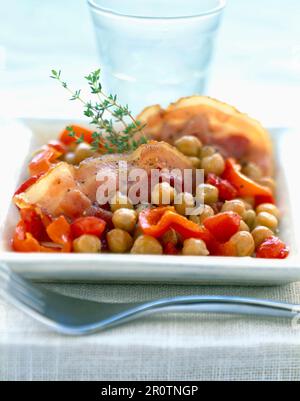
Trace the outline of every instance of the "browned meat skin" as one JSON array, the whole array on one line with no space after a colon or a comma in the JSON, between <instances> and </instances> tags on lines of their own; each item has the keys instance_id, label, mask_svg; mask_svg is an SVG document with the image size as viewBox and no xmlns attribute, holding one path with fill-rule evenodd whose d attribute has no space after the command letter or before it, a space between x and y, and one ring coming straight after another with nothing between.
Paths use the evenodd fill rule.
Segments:
<instances>
[{"instance_id":1,"label":"browned meat skin","mask_svg":"<svg viewBox=\"0 0 300 401\"><path fill-rule=\"evenodd\" d=\"M164 168L181 170L185 169L192 168L191 161L167 143L152 141L147 144L141 146L134 152L130 154L123 154L107 155L95 158L89 158L84 161L77 167L72 166L64 162L59 163L47 173L43 176L25 192L15 196L14 200L18 207L27 207L33 205L54 217L62 214L71 219L78 217L90 211L92 206L96 199L96 195L97 189L100 184L97 180L97 173L105 169L106 174L118 176L118 161L126 161L128 166L129 171L134 168L144 168L149 174L152 168L160 169Z\"/></svg>"},{"instance_id":2,"label":"browned meat skin","mask_svg":"<svg viewBox=\"0 0 300 401\"><path fill-rule=\"evenodd\" d=\"M192 135L196 136L205 144L214 146L226 157L235 157L241 162L253 161L261 168L263 173L267 176L272 176L274 171L274 165L272 145L269 133L256 121L246 115L239 112L232 107L216 100L202 96L191 96L193 97L179 99L176 103L172 103L168 108L162 109L159 105L151 106L146 109L136 118L146 124L145 132L153 139L166 141L171 144L177 139L183 135Z\"/></svg>"},{"instance_id":3,"label":"browned meat skin","mask_svg":"<svg viewBox=\"0 0 300 401\"><path fill-rule=\"evenodd\" d=\"M87 159L80 164L78 169L75 174L79 186L82 192L87 195L89 199L93 202L96 200L96 194L97 188L100 183L95 180L97 173L104 170L110 175L115 175L117 178L118 168L118 162L123 161L127 161L128 172L134 168L139 168L144 169L149 175L152 169L161 169L165 168L170 169L177 169L181 170L192 168L191 161L167 143L152 141L147 144L140 146L136 151L131 154L125 155L119 154L102 156L102 157Z\"/></svg>"}]
</instances>

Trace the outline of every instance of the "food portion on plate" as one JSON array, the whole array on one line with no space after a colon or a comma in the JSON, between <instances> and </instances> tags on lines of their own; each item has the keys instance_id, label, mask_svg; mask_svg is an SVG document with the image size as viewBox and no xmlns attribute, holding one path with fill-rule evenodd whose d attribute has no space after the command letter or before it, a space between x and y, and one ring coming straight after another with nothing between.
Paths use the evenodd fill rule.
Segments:
<instances>
[{"instance_id":1,"label":"food portion on plate","mask_svg":"<svg viewBox=\"0 0 300 401\"><path fill-rule=\"evenodd\" d=\"M94 131L75 125L67 128L60 133L58 139L51 141L36 152L29 163L29 177L19 188L12 199L19 209L20 219L12 238L12 249L19 252L40 252L117 253L211 256L251 256L261 258L286 258L289 253L288 247L279 238L280 211L275 204L276 190L272 144L269 134L259 123L228 105L204 96L192 96L172 104L165 110L158 106L147 107L133 122L135 134L119 141L111 124L111 131L107 133L107 125L100 131ZM108 201L99 203L99 189L103 182L97 178L103 171L108 178L121 178L120 162L127 164L126 193L116 186L114 192L106 193ZM137 191L149 190L140 203L133 200L131 196L134 185L128 177L137 170L145 173ZM184 190L185 171L193 172L190 192ZM157 183L153 187L150 177L152 169L162 172ZM195 170L204 170L204 181L199 184L195 183ZM124 124L121 136L129 133ZM117 120L122 123L124 116Z\"/></svg>"}]
</instances>

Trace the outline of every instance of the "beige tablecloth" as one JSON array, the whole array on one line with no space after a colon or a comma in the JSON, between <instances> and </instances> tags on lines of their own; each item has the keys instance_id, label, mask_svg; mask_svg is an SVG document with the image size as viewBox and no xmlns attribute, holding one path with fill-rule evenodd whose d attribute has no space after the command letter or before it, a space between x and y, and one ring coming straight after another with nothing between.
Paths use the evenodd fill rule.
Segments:
<instances>
[{"instance_id":1,"label":"beige tablecloth","mask_svg":"<svg viewBox=\"0 0 300 401\"><path fill-rule=\"evenodd\" d=\"M271 319L192 314L166 314L149 317L114 329L84 338L72 338L58 335L9 306L0 302L0 380L300 380L300 328L292 328L291 322L281 319ZM241 287L225 287L129 285L46 285L63 293L101 301L136 301L169 296L195 294L214 294L248 296L276 299L300 304L300 282L286 286L253 288Z\"/></svg>"}]
</instances>

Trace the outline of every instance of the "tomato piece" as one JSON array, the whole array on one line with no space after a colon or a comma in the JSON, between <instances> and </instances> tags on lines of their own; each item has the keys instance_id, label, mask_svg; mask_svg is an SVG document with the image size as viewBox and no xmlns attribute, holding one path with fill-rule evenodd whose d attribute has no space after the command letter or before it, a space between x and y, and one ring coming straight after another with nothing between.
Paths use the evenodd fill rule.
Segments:
<instances>
[{"instance_id":1,"label":"tomato piece","mask_svg":"<svg viewBox=\"0 0 300 401\"><path fill-rule=\"evenodd\" d=\"M29 171L31 176L41 175L45 173L52 167L52 163L58 159L62 154L62 153L57 150L53 147L48 147L48 146L43 150L35 155L29 164Z\"/></svg>"},{"instance_id":2,"label":"tomato piece","mask_svg":"<svg viewBox=\"0 0 300 401\"><path fill-rule=\"evenodd\" d=\"M239 231L240 224L241 220L241 216L233 212L223 212L211 217L206 218L203 223L205 227L214 237L218 242L223 243L227 242L233 235Z\"/></svg>"},{"instance_id":3,"label":"tomato piece","mask_svg":"<svg viewBox=\"0 0 300 401\"><path fill-rule=\"evenodd\" d=\"M279 259L283 259L287 258L289 254L289 250L284 242L282 241L278 238L274 236L267 238L259 247L256 253L256 257L261 258Z\"/></svg>"},{"instance_id":4,"label":"tomato piece","mask_svg":"<svg viewBox=\"0 0 300 401\"><path fill-rule=\"evenodd\" d=\"M17 225L12 239L12 247L15 251L20 252L39 252L40 250L40 245L38 241L30 234L26 234L26 229L24 221L21 220Z\"/></svg>"},{"instance_id":5,"label":"tomato piece","mask_svg":"<svg viewBox=\"0 0 300 401\"><path fill-rule=\"evenodd\" d=\"M41 246L37 239L33 237L31 233L26 232L26 227L25 223L22 219L17 225L12 239L12 247L14 251L19 252L54 252L57 250L42 246Z\"/></svg>"},{"instance_id":6,"label":"tomato piece","mask_svg":"<svg viewBox=\"0 0 300 401\"><path fill-rule=\"evenodd\" d=\"M46 229L47 233L52 241L57 244L62 245L62 252L70 252L72 247L71 231L70 226L70 225L64 216L60 216L48 225Z\"/></svg>"},{"instance_id":7,"label":"tomato piece","mask_svg":"<svg viewBox=\"0 0 300 401\"><path fill-rule=\"evenodd\" d=\"M38 215L34 209L30 208L25 208L20 210L21 218L23 220L26 232L30 233L35 239L40 240L45 239L45 229L40 216Z\"/></svg>"},{"instance_id":8,"label":"tomato piece","mask_svg":"<svg viewBox=\"0 0 300 401\"><path fill-rule=\"evenodd\" d=\"M88 217L83 217L76 219L71 225L71 229L72 235L75 239L76 238L84 234L89 234L94 235L98 237L102 236L101 235L104 231L106 226L106 222L102 219L98 217L92 216L86 216Z\"/></svg>"},{"instance_id":9,"label":"tomato piece","mask_svg":"<svg viewBox=\"0 0 300 401\"><path fill-rule=\"evenodd\" d=\"M43 219L33 210L29 209L21 209L21 216L22 218L15 228L12 240L12 248L18 252L70 252L72 243L71 238L70 225L64 217L62 216L51 222L47 218L48 225L46 229L45 228ZM50 247L41 245L40 241L49 241L49 239L59 246Z\"/></svg>"},{"instance_id":10,"label":"tomato piece","mask_svg":"<svg viewBox=\"0 0 300 401\"><path fill-rule=\"evenodd\" d=\"M93 131L83 127L76 125L72 125L70 126L77 137L79 138L83 137L84 142L91 143L93 140L92 136L93 132ZM65 145L69 145L76 142L77 139L71 136L70 137L70 132L68 129L64 129L59 136L60 141Z\"/></svg>"},{"instance_id":11,"label":"tomato piece","mask_svg":"<svg viewBox=\"0 0 300 401\"><path fill-rule=\"evenodd\" d=\"M238 197L238 192L234 186L227 180L223 179L219 177L214 174L210 173L208 175L206 183L215 186L219 191L219 196L220 200L225 201L232 200Z\"/></svg>"}]
</instances>

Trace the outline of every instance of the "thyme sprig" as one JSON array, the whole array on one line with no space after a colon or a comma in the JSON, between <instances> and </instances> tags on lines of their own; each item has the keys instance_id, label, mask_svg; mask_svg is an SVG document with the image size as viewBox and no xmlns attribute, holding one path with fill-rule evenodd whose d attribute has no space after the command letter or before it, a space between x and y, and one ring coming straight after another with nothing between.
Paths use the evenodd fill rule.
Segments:
<instances>
[{"instance_id":1,"label":"thyme sprig","mask_svg":"<svg viewBox=\"0 0 300 401\"><path fill-rule=\"evenodd\" d=\"M98 69L84 77L90 88L91 94L95 96L97 100L83 100L81 93L81 89L76 90L72 90L65 81L61 78L61 71L51 70L51 77L59 82L71 95L70 100L79 100L83 105L84 110L83 112L86 117L90 118L90 123L98 128L92 135L93 140L91 145L94 150L98 151L100 146L105 148L108 153L122 153L132 151L142 144L146 143L147 139L143 134L143 125L133 117L129 109L128 105L123 106L119 103L116 95L108 94L103 93L102 85L100 79L102 70ZM76 143L80 143L84 142L84 135L77 136L72 127L67 127L70 136L76 139ZM116 129L115 123L120 123L122 130Z\"/></svg>"}]
</instances>

